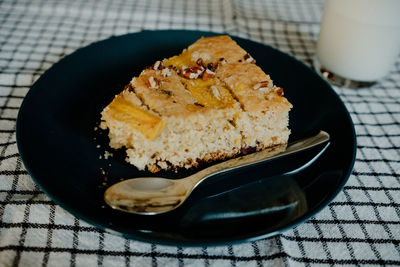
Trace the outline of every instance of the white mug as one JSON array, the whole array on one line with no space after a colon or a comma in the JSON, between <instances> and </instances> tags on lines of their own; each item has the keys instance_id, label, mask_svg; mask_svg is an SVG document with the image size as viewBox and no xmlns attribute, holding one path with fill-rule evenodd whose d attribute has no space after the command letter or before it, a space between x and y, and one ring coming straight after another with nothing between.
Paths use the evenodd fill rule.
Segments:
<instances>
[{"instance_id":1,"label":"white mug","mask_svg":"<svg viewBox=\"0 0 400 267\"><path fill-rule=\"evenodd\" d=\"M373 82L385 76L393 66L400 52L400 0L326 0L324 10L314 63L317 70L321 72L323 76L332 82L342 86L353 87L357 87L361 84Z\"/></svg>"}]
</instances>

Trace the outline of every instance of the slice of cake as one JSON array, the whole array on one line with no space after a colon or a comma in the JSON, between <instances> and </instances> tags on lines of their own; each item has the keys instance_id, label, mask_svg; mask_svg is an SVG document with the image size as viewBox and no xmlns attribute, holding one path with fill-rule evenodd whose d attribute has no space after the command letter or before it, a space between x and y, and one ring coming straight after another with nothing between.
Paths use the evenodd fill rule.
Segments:
<instances>
[{"instance_id":1,"label":"slice of cake","mask_svg":"<svg viewBox=\"0 0 400 267\"><path fill-rule=\"evenodd\" d=\"M288 113L292 106L283 95L283 89L274 85L270 77L257 66L254 59L228 36L217 36L200 39L183 51L181 55L155 62L154 65L142 71L140 75L132 80L125 88L101 113L102 117L101 128L109 130L110 146L115 149L122 148L126 149L127 161L141 170L146 169L154 173L160 170L197 167L199 163L228 158L254 151L277 146L286 146L290 132L288 128Z\"/></svg>"}]
</instances>

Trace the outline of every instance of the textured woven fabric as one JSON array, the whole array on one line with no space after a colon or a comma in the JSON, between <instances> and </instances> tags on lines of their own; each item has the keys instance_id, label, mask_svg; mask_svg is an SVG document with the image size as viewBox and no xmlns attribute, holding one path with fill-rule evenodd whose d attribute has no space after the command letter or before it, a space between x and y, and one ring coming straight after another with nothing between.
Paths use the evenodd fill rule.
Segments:
<instances>
[{"instance_id":1,"label":"textured woven fabric","mask_svg":"<svg viewBox=\"0 0 400 267\"><path fill-rule=\"evenodd\" d=\"M334 87L350 112L356 128L358 145L357 158L352 175L342 191L331 204L311 219L295 228L273 238L231 246L187 248L156 245L129 240L103 232L74 217L52 202L33 182L21 163L16 145L15 129L17 113L25 95L35 80L50 66L75 50L88 44L112 36L148 29L191 29L224 32L268 44L292 55L307 64L311 64L324 1L316 0L254 0L250 1L226 0L213 1L171 0L134 1L112 0L75 0L71 1L41 0L2 0L0 6L0 266L99 266L180 266L184 265L203 266L260 266L361 265L400 265L400 59L387 77L372 87L360 90Z\"/></svg>"}]
</instances>

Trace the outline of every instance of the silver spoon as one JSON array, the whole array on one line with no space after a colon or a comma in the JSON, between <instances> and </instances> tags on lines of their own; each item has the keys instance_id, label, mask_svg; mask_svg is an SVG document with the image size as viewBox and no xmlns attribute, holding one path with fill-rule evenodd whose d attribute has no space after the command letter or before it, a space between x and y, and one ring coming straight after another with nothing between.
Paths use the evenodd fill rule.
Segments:
<instances>
[{"instance_id":1,"label":"silver spoon","mask_svg":"<svg viewBox=\"0 0 400 267\"><path fill-rule=\"evenodd\" d=\"M194 189L197 186L203 181L210 177L227 171L277 158L310 148L328 141L329 139L329 134L321 130L319 133L313 136L295 141L291 143L286 147L286 145L277 146L247 155L229 160L213 165L185 178L179 179L170 179L158 177L146 177L129 179L115 184L106 190L104 194L105 202L112 208L126 212L145 215L152 215L164 213L175 209L181 205L188 197Z\"/></svg>"}]
</instances>

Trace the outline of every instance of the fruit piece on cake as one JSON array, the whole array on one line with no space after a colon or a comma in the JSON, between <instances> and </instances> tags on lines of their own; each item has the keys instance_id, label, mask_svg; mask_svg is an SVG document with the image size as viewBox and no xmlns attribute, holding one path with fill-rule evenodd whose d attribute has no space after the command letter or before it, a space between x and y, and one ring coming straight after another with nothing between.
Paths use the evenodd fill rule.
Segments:
<instances>
[{"instance_id":1,"label":"fruit piece on cake","mask_svg":"<svg viewBox=\"0 0 400 267\"><path fill-rule=\"evenodd\" d=\"M285 148L290 132L288 128L288 113L292 106L283 95L283 89L274 85L270 77L257 66L254 59L228 36L218 36L199 39L177 56L155 62L152 66L144 70L125 87L101 113L101 127L109 131L110 146L115 149L126 149L127 161L139 169L154 172L164 170L197 167L199 163L225 159L255 151L276 147L276 153Z\"/></svg>"}]
</instances>

